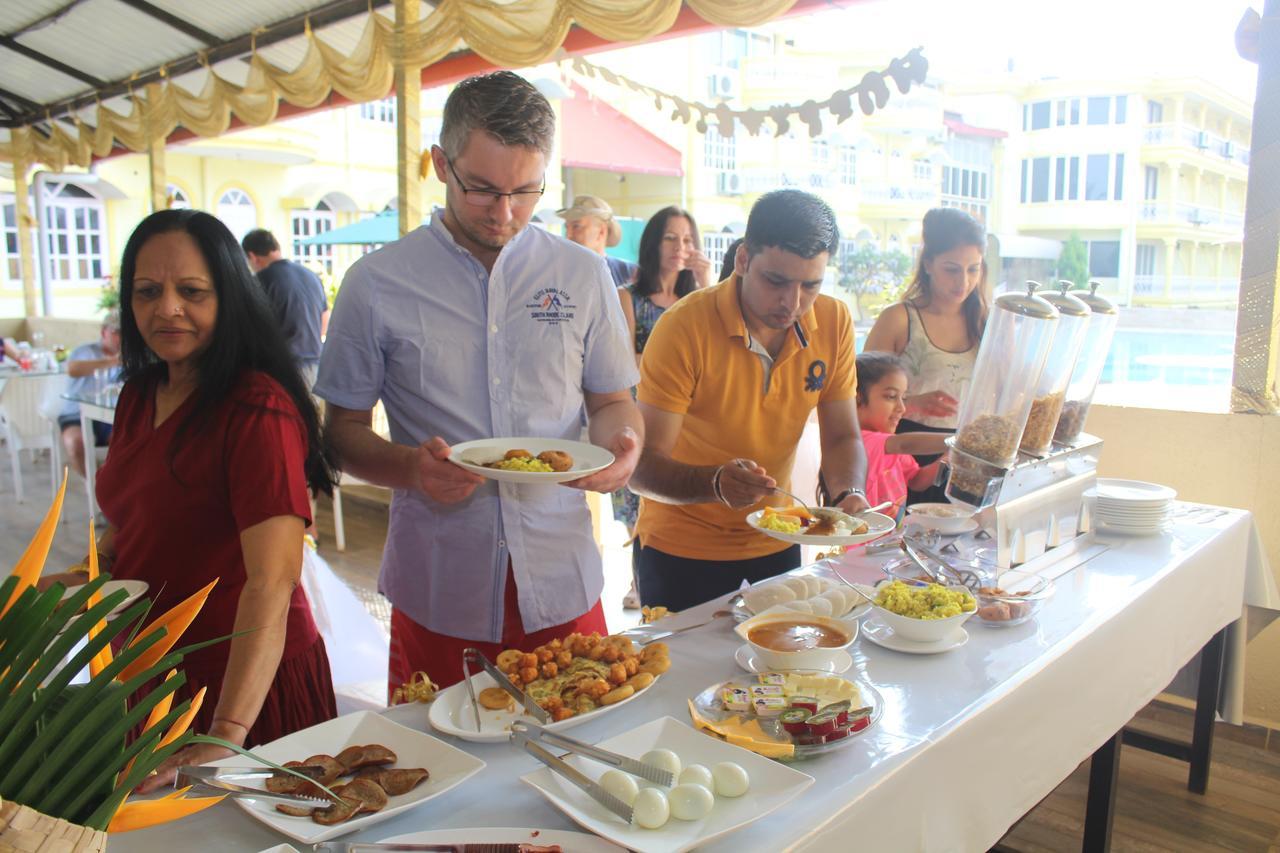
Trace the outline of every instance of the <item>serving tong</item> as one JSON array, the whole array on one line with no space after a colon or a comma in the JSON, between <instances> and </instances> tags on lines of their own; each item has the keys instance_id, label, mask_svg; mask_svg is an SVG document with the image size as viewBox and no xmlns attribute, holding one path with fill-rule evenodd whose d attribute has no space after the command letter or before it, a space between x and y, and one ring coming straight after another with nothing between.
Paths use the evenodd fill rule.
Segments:
<instances>
[{"instance_id":1,"label":"serving tong","mask_svg":"<svg viewBox=\"0 0 1280 853\"><path fill-rule=\"evenodd\" d=\"M464 680L471 704L477 732L481 731L482 727L480 709L472 679L471 667L479 664L488 675L493 678L497 685L521 704L525 711L541 723L551 722L550 715L535 702L527 693L518 687L480 651L472 646L463 650L463 664Z\"/></svg>"},{"instance_id":2,"label":"serving tong","mask_svg":"<svg viewBox=\"0 0 1280 853\"><path fill-rule=\"evenodd\" d=\"M597 802L629 823L633 814L633 808L608 792L598 783L542 746L538 741L547 743L665 787L671 787L676 780L671 772L563 735L549 731L539 725L516 719L511 725L511 743L521 747L553 772L569 781Z\"/></svg>"},{"instance_id":3,"label":"serving tong","mask_svg":"<svg viewBox=\"0 0 1280 853\"><path fill-rule=\"evenodd\" d=\"M257 766L251 767L203 766L178 766L175 787L190 785L212 788L236 798L249 798L274 801L290 805L320 807L329 806L332 802L327 798L292 794L274 793L261 788L248 787L231 780L240 779L244 780L266 778L276 775L280 772L270 767ZM305 765L287 768L311 779L316 779L324 774L325 768L318 765Z\"/></svg>"},{"instance_id":4,"label":"serving tong","mask_svg":"<svg viewBox=\"0 0 1280 853\"><path fill-rule=\"evenodd\" d=\"M972 592L982 587L982 578L976 573L966 569L960 569L951 565L943 556L917 541L904 536L901 541L901 548L917 566L939 584L947 585L954 582L962 585ZM941 569L935 569L930 563L936 564Z\"/></svg>"}]
</instances>

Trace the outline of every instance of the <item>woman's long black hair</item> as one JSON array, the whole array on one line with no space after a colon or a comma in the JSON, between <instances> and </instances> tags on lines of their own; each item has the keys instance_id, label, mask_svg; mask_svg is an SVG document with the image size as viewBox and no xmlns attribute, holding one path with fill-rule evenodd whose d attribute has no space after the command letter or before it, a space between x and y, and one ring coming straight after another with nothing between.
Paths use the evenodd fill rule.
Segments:
<instances>
[{"instance_id":1,"label":"woman's long black hair","mask_svg":"<svg viewBox=\"0 0 1280 853\"><path fill-rule=\"evenodd\" d=\"M246 370L258 370L277 381L292 399L307 431L305 470L308 485L314 492L332 493L333 469L322 444L318 414L276 319L234 236L221 221L206 212L190 209L160 210L145 218L130 236L122 259L120 280L121 354L123 380L141 379L149 383L167 376L167 365L150 350L140 333L131 303L138 254L147 241L160 234L183 231L195 241L211 274L218 301L215 332L208 348L196 359L198 385L194 407L179 426L170 449L171 461L179 450L185 434L206 425L213 411L232 391Z\"/></svg>"},{"instance_id":2,"label":"woman's long black hair","mask_svg":"<svg viewBox=\"0 0 1280 853\"><path fill-rule=\"evenodd\" d=\"M986 255L987 236L984 226L963 210L956 208L935 208L928 211L923 218L922 233L923 243L914 278L903 295L902 301L917 308L925 307L932 297L931 284L925 264L936 256L961 246L973 246ZM982 279L961 306L970 340L974 346L981 340L988 314L988 266L984 257L982 265Z\"/></svg>"},{"instance_id":3,"label":"woman's long black hair","mask_svg":"<svg viewBox=\"0 0 1280 853\"><path fill-rule=\"evenodd\" d=\"M634 295L647 296L660 292L661 247L668 220L674 216L684 217L689 223L696 249L701 250L701 243L697 223L689 212L677 206L672 205L660 210L649 219L642 233L638 251L638 270L633 289ZM678 299L697 289L697 282L691 269L685 269L678 273L675 292Z\"/></svg>"}]
</instances>

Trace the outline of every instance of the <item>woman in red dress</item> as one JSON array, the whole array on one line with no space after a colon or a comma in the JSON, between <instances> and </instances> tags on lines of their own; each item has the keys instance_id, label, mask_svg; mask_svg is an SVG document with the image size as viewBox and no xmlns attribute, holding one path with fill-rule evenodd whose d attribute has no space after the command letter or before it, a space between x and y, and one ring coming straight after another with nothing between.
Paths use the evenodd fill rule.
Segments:
<instances>
[{"instance_id":1,"label":"woman in red dress","mask_svg":"<svg viewBox=\"0 0 1280 853\"><path fill-rule=\"evenodd\" d=\"M309 490L330 492L333 475L322 450L316 411L263 295L230 231L212 215L194 210L163 210L144 219L125 248L121 273L122 364L126 382L117 407L112 447L97 480L97 498L108 523L97 550L114 578L146 580L159 614L215 579L219 580L198 617L184 635L183 644L238 635L189 655L182 666L189 680L177 699L208 687L194 730L251 747L336 716L335 702L326 652L300 583L304 526L310 521ZM176 765L202 763L232 754L223 748L196 744L176 754L140 790L149 790L171 783Z\"/></svg>"}]
</instances>

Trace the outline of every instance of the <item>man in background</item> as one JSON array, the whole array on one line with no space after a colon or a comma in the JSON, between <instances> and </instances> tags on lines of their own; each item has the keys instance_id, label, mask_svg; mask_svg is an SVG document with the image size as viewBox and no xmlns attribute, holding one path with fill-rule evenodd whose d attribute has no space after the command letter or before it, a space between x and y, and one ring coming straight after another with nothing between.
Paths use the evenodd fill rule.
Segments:
<instances>
[{"instance_id":1,"label":"man in background","mask_svg":"<svg viewBox=\"0 0 1280 853\"><path fill-rule=\"evenodd\" d=\"M314 384L320 359L322 338L325 333L329 314L327 300L322 283L316 274L300 264L284 259L278 242L271 232L265 229L256 229L247 233L242 240L242 247L274 310L308 388Z\"/></svg>"},{"instance_id":2,"label":"man in background","mask_svg":"<svg viewBox=\"0 0 1280 853\"><path fill-rule=\"evenodd\" d=\"M621 241L622 231L609 204L599 197L588 195L580 195L575 198L572 206L557 211L558 215L565 220L565 235L568 239L604 256L615 284L620 287L633 281L637 270L637 265L605 254L606 248L615 246Z\"/></svg>"},{"instance_id":3,"label":"man in background","mask_svg":"<svg viewBox=\"0 0 1280 853\"><path fill-rule=\"evenodd\" d=\"M99 340L84 344L73 350L68 359L66 369L71 380L67 389L67 396L92 393L94 389L95 375L100 370L107 371L105 378L108 383L117 381L120 370L120 320L118 310L110 310L103 319ZM78 403L68 401L59 415L58 419L65 456L70 466L83 477L85 473L84 440ZM96 447L107 447L111 433L111 424L93 421L94 438Z\"/></svg>"}]
</instances>

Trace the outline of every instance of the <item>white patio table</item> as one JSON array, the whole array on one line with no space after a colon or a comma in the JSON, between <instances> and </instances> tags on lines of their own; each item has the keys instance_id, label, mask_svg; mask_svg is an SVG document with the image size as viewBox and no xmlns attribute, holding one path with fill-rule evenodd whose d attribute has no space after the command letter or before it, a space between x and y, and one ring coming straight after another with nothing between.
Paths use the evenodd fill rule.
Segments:
<instances>
[{"instance_id":1,"label":"white patio table","mask_svg":"<svg viewBox=\"0 0 1280 853\"><path fill-rule=\"evenodd\" d=\"M1250 514L1229 509L1200 524L1182 522L1165 535L1145 538L1099 538L1101 548L1053 567L1057 588L1034 622L1006 629L969 623L970 642L958 649L933 656L910 656L883 649L862 638L853 646L855 669L879 688L887 704L882 720L848 747L795 765L818 783L775 815L706 847L713 851L846 850L984 851L1096 750L1118 744L1122 727L1203 647L1241 617L1245 597L1275 607L1275 583L1255 542ZM494 826L575 827L518 777L540 766L508 745L478 745L445 738L488 762L477 778L422 806L347 838L370 841L424 829ZM709 684L741 674L732 658L739 642L727 618L671 639L672 668L642 699L572 730L574 737L598 741L663 715L688 720L686 700ZM205 838L222 850L260 851L285 841L228 801L175 824L112 837L110 851L170 853ZM1106 849L1110 810L1091 814L1085 849ZM429 731L425 706L402 706L386 712L395 720ZM726 603L727 597L672 617L671 628L702 621ZM842 560L842 572L871 578L871 558ZM1109 806L1114 787L1100 779L1099 808Z\"/></svg>"},{"instance_id":2,"label":"white patio table","mask_svg":"<svg viewBox=\"0 0 1280 853\"><path fill-rule=\"evenodd\" d=\"M80 408L80 418L83 438L85 479L89 517L94 517L97 512L95 484L97 464L95 432L92 425L94 421L113 425L118 395L118 391L103 390L64 394L63 398L78 404Z\"/></svg>"}]
</instances>

